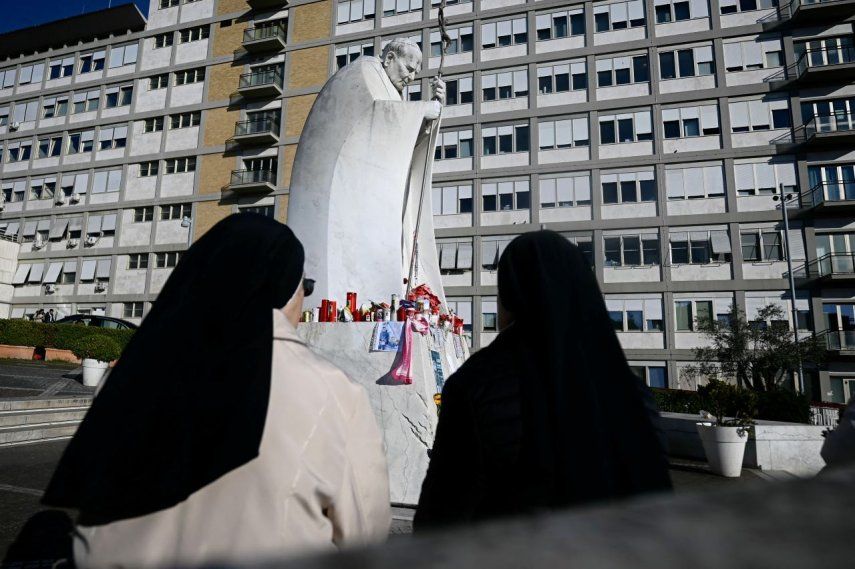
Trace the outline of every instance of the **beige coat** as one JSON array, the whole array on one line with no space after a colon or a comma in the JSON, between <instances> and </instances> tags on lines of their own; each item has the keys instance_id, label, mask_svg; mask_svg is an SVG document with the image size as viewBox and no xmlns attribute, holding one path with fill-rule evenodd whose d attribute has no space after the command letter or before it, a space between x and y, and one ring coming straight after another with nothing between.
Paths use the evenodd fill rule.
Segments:
<instances>
[{"instance_id":1,"label":"beige coat","mask_svg":"<svg viewBox=\"0 0 855 569\"><path fill-rule=\"evenodd\" d=\"M170 509L101 526L80 527L74 546L75 559L79 567L145 567L259 560L383 541L387 536L391 520L387 467L380 434L364 389L350 381L343 372L309 350L279 310L274 311L273 363L269 406L258 458L226 474Z\"/></svg>"}]
</instances>

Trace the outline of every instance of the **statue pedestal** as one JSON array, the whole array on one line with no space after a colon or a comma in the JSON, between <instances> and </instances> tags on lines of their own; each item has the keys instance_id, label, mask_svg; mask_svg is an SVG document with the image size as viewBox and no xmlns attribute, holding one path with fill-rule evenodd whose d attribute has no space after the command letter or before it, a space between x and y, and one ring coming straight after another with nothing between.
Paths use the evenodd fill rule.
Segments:
<instances>
[{"instance_id":1,"label":"statue pedestal","mask_svg":"<svg viewBox=\"0 0 855 569\"><path fill-rule=\"evenodd\" d=\"M463 358L457 357L450 332L444 335L445 341L437 341L430 333L425 336L413 332L412 361L413 384L394 384L389 376L398 355L394 352L371 352L370 347L376 323L300 323L297 329L299 336L305 340L311 349L345 371L347 375L366 389L377 421L383 435L389 469L391 502L416 506L429 460L427 452L433 445L438 416L434 396L442 390L440 386L468 356L468 349L463 339Z\"/></svg>"}]
</instances>

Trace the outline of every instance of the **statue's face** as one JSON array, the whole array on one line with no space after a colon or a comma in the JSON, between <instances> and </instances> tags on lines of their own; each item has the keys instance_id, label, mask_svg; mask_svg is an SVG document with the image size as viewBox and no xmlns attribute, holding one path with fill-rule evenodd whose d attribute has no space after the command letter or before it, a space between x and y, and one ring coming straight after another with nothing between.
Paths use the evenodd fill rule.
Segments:
<instances>
[{"instance_id":1,"label":"statue's face","mask_svg":"<svg viewBox=\"0 0 855 569\"><path fill-rule=\"evenodd\" d=\"M421 70L422 56L420 51L417 47L407 46L405 56L399 56L391 50L387 53L383 64L389 78L398 91L402 92L404 88L414 80L416 75Z\"/></svg>"}]
</instances>

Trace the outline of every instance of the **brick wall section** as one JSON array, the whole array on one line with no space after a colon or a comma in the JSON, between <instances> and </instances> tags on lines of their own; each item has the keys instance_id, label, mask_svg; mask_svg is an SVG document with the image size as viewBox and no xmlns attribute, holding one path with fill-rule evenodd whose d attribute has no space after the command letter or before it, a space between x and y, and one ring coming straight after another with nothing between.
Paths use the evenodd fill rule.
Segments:
<instances>
[{"instance_id":1,"label":"brick wall section","mask_svg":"<svg viewBox=\"0 0 855 569\"><path fill-rule=\"evenodd\" d=\"M206 147L223 145L225 141L233 136L236 122L239 118L239 111L229 111L227 107L220 107L206 111L203 143Z\"/></svg>"},{"instance_id":2,"label":"brick wall section","mask_svg":"<svg viewBox=\"0 0 855 569\"><path fill-rule=\"evenodd\" d=\"M298 50L291 53L290 75L288 81L289 88L296 89L305 88L323 85L328 77L330 46L320 46L313 48Z\"/></svg>"},{"instance_id":3,"label":"brick wall section","mask_svg":"<svg viewBox=\"0 0 855 569\"><path fill-rule=\"evenodd\" d=\"M292 36L288 40L292 42L301 42L329 38L331 29L332 15L332 2L328 0L297 6L289 10L289 18L293 19Z\"/></svg>"},{"instance_id":4,"label":"brick wall section","mask_svg":"<svg viewBox=\"0 0 855 569\"><path fill-rule=\"evenodd\" d=\"M196 208L194 226L194 240L195 242L218 222L228 216L231 212L231 206L222 206L217 202L211 201L197 203Z\"/></svg>"},{"instance_id":5,"label":"brick wall section","mask_svg":"<svg viewBox=\"0 0 855 569\"><path fill-rule=\"evenodd\" d=\"M237 169L235 159L231 157L226 157L220 154L209 154L200 157L197 169L200 171L199 194L219 194L224 186L229 183L232 170Z\"/></svg>"},{"instance_id":6,"label":"brick wall section","mask_svg":"<svg viewBox=\"0 0 855 569\"><path fill-rule=\"evenodd\" d=\"M210 66L207 72L209 76L207 80L209 84L208 101L219 101L228 100L230 95L237 91L240 76L244 70L242 65L234 65L230 63Z\"/></svg>"},{"instance_id":7,"label":"brick wall section","mask_svg":"<svg viewBox=\"0 0 855 569\"><path fill-rule=\"evenodd\" d=\"M287 223L287 211L289 203L289 195L282 195L277 198L276 210L276 219L282 223Z\"/></svg>"},{"instance_id":8,"label":"brick wall section","mask_svg":"<svg viewBox=\"0 0 855 569\"><path fill-rule=\"evenodd\" d=\"M291 174L297 147L297 145L295 144L283 146L280 152L279 161L279 170L282 174L281 179L281 187L289 187Z\"/></svg>"},{"instance_id":9,"label":"brick wall section","mask_svg":"<svg viewBox=\"0 0 855 569\"><path fill-rule=\"evenodd\" d=\"M241 47L243 38L243 32L248 26L248 22L240 22L235 20L229 26L223 27L222 22L213 26L213 56L223 56L233 54L235 50Z\"/></svg>"},{"instance_id":10,"label":"brick wall section","mask_svg":"<svg viewBox=\"0 0 855 569\"><path fill-rule=\"evenodd\" d=\"M299 136L306 121L307 117L316 98L316 94L308 95L294 97L287 99L286 109L285 136Z\"/></svg>"},{"instance_id":11,"label":"brick wall section","mask_svg":"<svg viewBox=\"0 0 855 569\"><path fill-rule=\"evenodd\" d=\"M218 0L216 12L217 15L229 14L237 12L244 12L250 9L246 1L247 0ZM157 0L150 0L153 2Z\"/></svg>"}]
</instances>

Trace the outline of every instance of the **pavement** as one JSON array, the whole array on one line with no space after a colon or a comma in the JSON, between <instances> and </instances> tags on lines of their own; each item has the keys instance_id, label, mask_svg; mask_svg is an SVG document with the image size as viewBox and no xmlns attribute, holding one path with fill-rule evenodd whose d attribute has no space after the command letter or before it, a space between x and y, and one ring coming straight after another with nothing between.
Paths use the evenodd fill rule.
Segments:
<instances>
[{"instance_id":1,"label":"pavement","mask_svg":"<svg viewBox=\"0 0 855 569\"><path fill-rule=\"evenodd\" d=\"M94 388L84 387L81 382L82 368L74 364L63 362L50 362L0 359L0 398L39 397L56 397L90 395L94 393Z\"/></svg>"}]
</instances>

